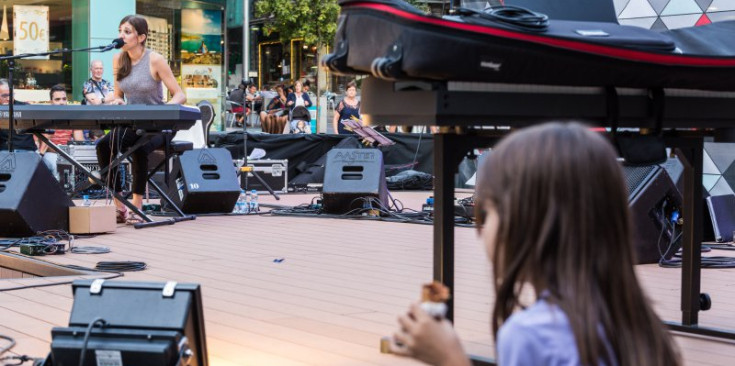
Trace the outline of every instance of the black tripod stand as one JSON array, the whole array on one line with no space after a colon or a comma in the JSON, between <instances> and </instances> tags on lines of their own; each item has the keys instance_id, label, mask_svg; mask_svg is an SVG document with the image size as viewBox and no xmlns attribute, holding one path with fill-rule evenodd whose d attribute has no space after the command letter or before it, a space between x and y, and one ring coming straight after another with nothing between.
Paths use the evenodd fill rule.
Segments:
<instances>
[{"instance_id":1,"label":"black tripod stand","mask_svg":"<svg viewBox=\"0 0 735 366\"><path fill-rule=\"evenodd\" d=\"M264 179L255 171L254 167L249 167L247 164L248 155L247 150L247 140L248 136L247 129L247 121L248 117L247 114L242 124L243 132L243 160L242 165L238 166L237 173L239 178L244 172L245 176L240 179L243 179L246 187L247 185L248 174L252 174L266 189L276 200L280 200L280 197L276 193ZM255 113L254 104L255 106L254 100L251 104L251 113Z\"/></svg>"}]
</instances>

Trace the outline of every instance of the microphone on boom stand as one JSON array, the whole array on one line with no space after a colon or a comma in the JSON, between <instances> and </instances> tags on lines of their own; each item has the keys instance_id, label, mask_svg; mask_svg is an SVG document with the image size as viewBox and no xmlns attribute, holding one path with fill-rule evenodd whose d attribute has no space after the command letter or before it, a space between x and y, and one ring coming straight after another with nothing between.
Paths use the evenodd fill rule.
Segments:
<instances>
[{"instance_id":1,"label":"microphone on boom stand","mask_svg":"<svg viewBox=\"0 0 735 366\"><path fill-rule=\"evenodd\" d=\"M124 44L124 42L122 38L118 38L114 40L113 39L112 43L106 46L100 46L100 52L105 52L114 49L120 49Z\"/></svg>"}]
</instances>

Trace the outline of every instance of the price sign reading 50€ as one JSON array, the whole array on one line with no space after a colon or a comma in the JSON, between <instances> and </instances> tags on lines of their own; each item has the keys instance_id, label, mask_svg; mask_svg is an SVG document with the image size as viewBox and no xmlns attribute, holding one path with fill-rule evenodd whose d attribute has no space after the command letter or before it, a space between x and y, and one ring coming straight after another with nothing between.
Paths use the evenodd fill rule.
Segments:
<instances>
[{"instance_id":1,"label":"price sign reading 50\u20ac","mask_svg":"<svg viewBox=\"0 0 735 366\"><path fill-rule=\"evenodd\" d=\"M32 6L14 5L13 8L13 50L15 55L26 53L37 53L49 51L49 6ZM39 57L33 57L33 59L48 59L48 55Z\"/></svg>"}]
</instances>

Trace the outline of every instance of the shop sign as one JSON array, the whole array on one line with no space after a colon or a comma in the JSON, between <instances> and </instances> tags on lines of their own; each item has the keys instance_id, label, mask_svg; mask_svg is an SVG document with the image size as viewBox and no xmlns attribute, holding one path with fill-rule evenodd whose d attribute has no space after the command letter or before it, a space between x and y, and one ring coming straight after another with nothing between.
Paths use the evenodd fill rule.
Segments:
<instances>
[{"instance_id":1,"label":"shop sign","mask_svg":"<svg viewBox=\"0 0 735 366\"><path fill-rule=\"evenodd\" d=\"M15 55L26 53L40 53L49 51L49 6L35 6L13 5L13 51ZM32 59L48 59L48 56L37 56Z\"/></svg>"}]
</instances>

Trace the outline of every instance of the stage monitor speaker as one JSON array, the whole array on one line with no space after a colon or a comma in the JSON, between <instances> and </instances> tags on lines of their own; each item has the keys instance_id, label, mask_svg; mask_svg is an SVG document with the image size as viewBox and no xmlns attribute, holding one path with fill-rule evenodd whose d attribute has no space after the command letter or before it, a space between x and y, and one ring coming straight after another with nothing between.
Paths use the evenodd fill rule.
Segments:
<instances>
[{"instance_id":1,"label":"stage monitor speaker","mask_svg":"<svg viewBox=\"0 0 735 366\"><path fill-rule=\"evenodd\" d=\"M649 166L623 166L629 195L629 204L633 226L633 240L639 264L650 263L657 263L663 258L668 260L677 252L681 244L681 233L682 227L676 218L681 216L682 197L666 170L658 165Z\"/></svg>"},{"instance_id":2,"label":"stage monitor speaker","mask_svg":"<svg viewBox=\"0 0 735 366\"><path fill-rule=\"evenodd\" d=\"M168 184L168 195L177 206L184 212L188 214L211 213L228 213L232 212L241 190L234 168L230 152L223 148L209 148L207 149L196 149L185 152L181 155L174 158Z\"/></svg>"},{"instance_id":3,"label":"stage monitor speaker","mask_svg":"<svg viewBox=\"0 0 735 366\"><path fill-rule=\"evenodd\" d=\"M735 231L735 195L731 194L726 195L710 196L706 198L707 207L709 212L713 228L715 241L720 242L733 242L733 234Z\"/></svg>"},{"instance_id":4,"label":"stage monitor speaker","mask_svg":"<svg viewBox=\"0 0 735 366\"><path fill-rule=\"evenodd\" d=\"M68 327L52 329L51 357L53 365L127 365L148 366L175 365L208 366L208 361L200 285L194 284L112 281L98 280L76 280L72 285L74 300ZM80 361L81 351L85 349L84 364Z\"/></svg>"},{"instance_id":5,"label":"stage monitor speaker","mask_svg":"<svg viewBox=\"0 0 735 366\"><path fill-rule=\"evenodd\" d=\"M325 176L323 188L323 209L328 212L341 214L365 208L365 202L359 198L374 197L380 204L372 204L373 209L381 205L387 210L388 204L387 191L382 152L377 149L367 149L333 149L328 152L325 167Z\"/></svg>"},{"instance_id":6,"label":"stage monitor speaker","mask_svg":"<svg viewBox=\"0 0 735 366\"><path fill-rule=\"evenodd\" d=\"M0 236L7 237L23 237L35 235L40 231L53 230L69 230L69 209L73 204L58 182L36 152L26 151L17 151L13 153L6 151L0 151Z\"/></svg>"}]
</instances>

